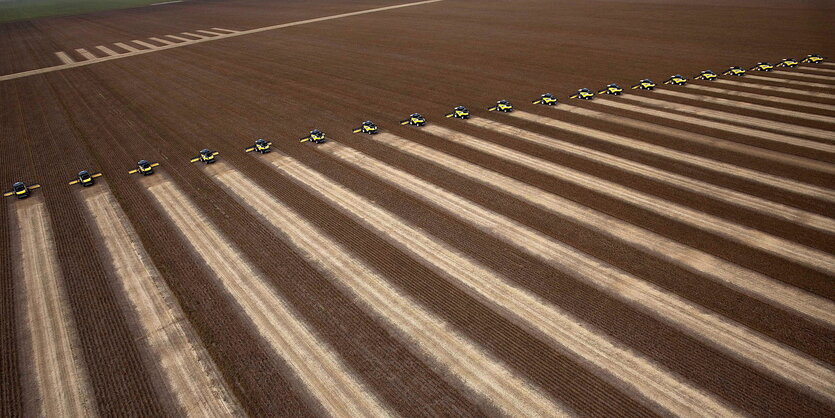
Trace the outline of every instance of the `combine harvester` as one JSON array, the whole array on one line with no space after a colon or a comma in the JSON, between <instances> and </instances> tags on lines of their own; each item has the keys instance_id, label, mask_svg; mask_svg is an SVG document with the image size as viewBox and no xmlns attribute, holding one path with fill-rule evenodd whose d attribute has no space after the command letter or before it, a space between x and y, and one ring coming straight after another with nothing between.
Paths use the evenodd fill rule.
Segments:
<instances>
[{"instance_id":1,"label":"combine harvester","mask_svg":"<svg viewBox=\"0 0 835 418\"><path fill-rule=\"evenodd\" d=\"M76 179L69 182L69 185L81 184L83 188L91 186L95 184L95 178L103 176L100 172L91 173L88 171L84 170L79 172Z\"/></svg>"},{"instance_id":2,"label":"combine harvester","mask_svg":"<svg viewBox=\"0 0 835 418\"><path fill-rule=\"evenodd\" d=\"M127 173L130 174L140 173L144 176L150 175L154 173L154 167L161 165L157 162L151 163L146 160L141 160L137 162L137 168L130 171Z\"/></svg>"},{"instance_id":3,"label":"combine harvester","mask_svg":"<svg viewBox=\"0 0 835 418\"><path fill-rule=\"evenodd\" d=\"M30 196L31 190L36 189L41 187L40 184L36 184L28 185L24 182L17 182L12 185L11 190L3 194L4 197L10 197L14 196L18 199L23 199Z\"/></svg>"}]
</instances>

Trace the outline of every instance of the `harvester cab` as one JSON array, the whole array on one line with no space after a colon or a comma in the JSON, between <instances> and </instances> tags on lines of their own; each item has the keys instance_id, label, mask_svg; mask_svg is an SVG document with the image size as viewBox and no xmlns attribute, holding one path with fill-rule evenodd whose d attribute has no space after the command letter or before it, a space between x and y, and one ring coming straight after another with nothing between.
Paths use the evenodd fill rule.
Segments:
<instances>
[{"instance_id":1,"label":"harvester cab","mask_svg":"<svg viewBox=\"0 0 835 418\"><path fill-rule=\"evenodd\" d=\"M759 62L754 66L750 68L750 70L757 71L769 72L773 70L774 66L771 64L767 62Z\"/></svg>"},{"instance_id":2,"label":"harvester cab","mask_svg":"<svg viewBox=\"0 0 835 418\"><path fill-rule=\"evenodd\" d=\"M88 187L95 184L95 178L102 176L102 174L98 172L92 173L88 171L84 170L79 172L76 179L68 183L71 185L80 184L84 187Z\"/></svg>"},{"instance_id":3,"label":"harvester cab","mask_svg":"<svg viewBox=\"0 0 835 418\"><path fill-rule=\"evenodd\" d=\"M704 80L708 81L712 81L716 79L718 77L716 73L711 70L702 70L699 75L695 76L694 79Z\"/></svg>"},{"instance_id":4,"label":"harvester cab","mask_svg":"<svg viewBox=\"0 0 835 418\"><path fill-rule=\"evenodd\" d=\"M417 113L412 113L407 119L400 121L401 125L424 126L426 124L426 120L421 114Z\"/></svg>"},{"instance_id":5,"label":"harvester cab","mask_svg":"<svg viewBox=\"0 0 835 418\"><path fill-rule=\"evenodd\" d=\"M264 154L269 153L272 143L267 141L263 139L257 139L254 144L254 145L245 149L245 152L250 152L255 151Z\"/></svg>"},{"instance_id":6,"label":"harvester cab","mask_svg":"<svg viewBox=\"0 0 835 418\"><path fill-rule=\"evenodd\" d=\"M11 190L3 194L4 197L10 197L14 196L18 199L23 199L31 195L31 190L41 187L39 184L26 185L24 182L17 182L12 185Z\"/></svg>"},{"instance_id":7,"label":"harvester cab","mask_svg":"<svg viewBox=\"0 0 835 418\"><path fill-rule=\"evenodd\" d=\"M454 108L452 112L445 115L445 117L450 118L450 117L463 119L467 119L470 117L470 113L468 109L466 107L462 106L458 106Z\"/></svg>"},{"instance_id":8,"label":"harvester cab","mask_svg":"<svg viewBox=\"0 0 835 418\"><path fill-rule=\"evenodd\" d=\"M657 86L656 85L652 80L648 79L642 79L637 84L632 86L631 88L634 89L649 90L653 90Z\"/></svg>"},{"instance_id":9,"label":"harvester cab","mask_svg":"<svg viewBox=\"0 0 835 418\"><path fill-rule=\"evenodd\" d=\"M308 141L313 143L320 144L325 142L325 133L317 129L313 129L315 130L310 131L309 135L300 139L300 142L308 142Z\"/></svg>"},{"instance_id":10,"label":"harvester cab","mask_svg":"<svg viewBox=\"0 0 835 418\"><path fill-rule=\"evenodd\" d=\"M371 135L378 133L378 128L376 124L369 120L363 122L361 126L357 128L353 129L353 133L365 133Z\"/></svg>"},{"instance_id":11,"label":"harvester cab","mask_svg":"<svg viewBox=\"0 0 835 418\"><path fill-rule=\"evenodd\" d=\"M792 68L796 67L799 63L798 61L792 58L784 58L775 66L779 67L783 67Z\"/></svg>"},{"instance_id":12,"label":"harvester cab","mask_svg":"<svg viewBox=\"0 0 835 418\"><path fill-rule=\"evenodd\" d=\"M487 110L490 111L498 111L507 113L513 111L513 107L511 103L509 101L505 100L500 100L493 106L488 108Z\"/></svg>"},{"instance_id":13,"label":"harvester cab","mask_svg":"<svg viewBox=\"0 0 835 418\"><path fill-rule=\"evenodd\" d=\"M545 93L541 95L539 99L533 101L532 103L535 104L541 104L551 106L558 104L558 100L553 94L549 93Z\"/></svg>"},{"instance_id":14,"label":"harvester cab","mask_svg":"<svg viewBox=\"0 0 835 418\"><path fill-rule=\"evenodd\" d=\"M137 168L128 172L128 174L132 174L139 173L145 176L153 174L154 172L153 168L159 166L160 164L156 162L155 163L151 163L146 160L141 160L137 162Z\"/></svg>"},{"instance_id":15,"label":"harvester cab","mask_svg":"<svg viewBox=\"0 0 835 418\"><path fill-rule=\"evenodd\" d=\"M740 76L744 76L746 72L745 70L738 66L733 66L721 74L725 75Z\"/></svg>"},{"instance_id":16,"label":"harvester cab","mask_svg":"<svg viewBox=\"0 0 835 418\"><path fill-rule=\"evenodd\" d=\"M826 58L818 54L811 54L802 60L803 63L808 63L817 64L823 62Z\"/></svg>"},{"instance_id":17,"label":"harvester cab","mask_svg":"<svg viewBox=\"0 0 835 418\"><path fill-rule=\"evenodd\" d=\"M687 81L688 81L687 78L679 74L677 74L672 76L667 80L663 83L666 84L678 85L681 86L686 85Z\"/></svg>"},{"instance_id":18,"label":"harvester cab","mask_svg":"<svg viewBox=\"0 0 835 418\"><path fill-rule=\"evenodd\" d=\"M589 100L593 99L594 95L594 94L590 89L586 88L580 88L575 94L570 96L569 98L572 99L578 99Z\"/></svg>"},{"instance_id":19,"label":"harvester cab","mask_svg":"<svg viewBox=\"0 0 835 418\"><path fill-rule=\"evenodd\" d=\"M216 160L216 156L220 153L216 151L212 151L208 149L202 149L196 157L191 158L191 163L198 162L202 162L208 164L214 163Z\"/></svg>"},{"instance_id":20,"label":"harvester cab","mask_svg":"<svg viewBox=\"0 0 835 418\"><path fill-rule=\"evenodd\" d=\"M605 88L599 91L598 90L598 94L621 95L623 93L623 89L618 85L613 83L612 84L608 84Z\"/></svg>"}]
</instances>

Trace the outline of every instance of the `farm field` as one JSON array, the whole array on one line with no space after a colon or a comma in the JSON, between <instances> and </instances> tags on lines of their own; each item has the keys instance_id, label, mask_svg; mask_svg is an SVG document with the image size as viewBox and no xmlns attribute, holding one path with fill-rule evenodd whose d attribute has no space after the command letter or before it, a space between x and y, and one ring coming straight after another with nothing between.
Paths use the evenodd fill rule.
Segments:
<instances>
[{"instance_id":1,"label":"farm field","mask_svg":"<svg viewBox=\"0 0 835 418\"><path fill-rule=\"evenodd\" d=\"M18 181L42 185L23 201L7 197L0 206L0 416L188 415L193 416L329 415L484 416L832 416L835 411L835 63L829 61L705 81L692 78L705 68L717 71L815 54L835 58L831 24L835 8L823 2L661 2L637 0L551 1L236 0L198 1L0 24L0 182L5 190ZM598 91L611 82L624 87L623 96L597 94L592 100L569 99L580 87ZM102 173L93 186L67 185L82 170ZM142 159L157 163L153 175L129 174ZM204 148L218 152L216 163L189 162ZM259 137L272 142L270 153L245 152ZM368 119L381 129L375 136L351 132ZM315 128L326 133L326 143L298 142ZM400 124L415 111L426 117L425 127ZM560 100L554 107L531 103L548 91ZM460 104L471 110L470 119L444 117ZM514 104L513 112L488 111L501 98ZM655 90L629 89L644 77L657 82ZM676 73L691 79L683 87L662 83ZM791 36L774 35L782 27L793 27Z\"/></svg>"}]
</instances>

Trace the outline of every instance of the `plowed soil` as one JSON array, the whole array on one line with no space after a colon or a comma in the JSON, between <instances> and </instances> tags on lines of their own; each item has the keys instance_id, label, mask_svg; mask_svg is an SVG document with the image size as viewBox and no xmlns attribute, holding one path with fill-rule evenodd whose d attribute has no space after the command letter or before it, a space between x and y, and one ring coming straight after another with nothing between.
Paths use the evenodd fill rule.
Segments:
<instances>
[{"instance_id":1,"label":"plowed soil","mask_svg":"<svg viewBox=\"0 0 835 418\"><path fill-rule=\"evenodd\" d=\"M153 274L166 284L166 303L194 334L195 353L208 353L231 403L250 415L339 415L338 405L361 405L378 414L474 416L516 410L512 396L489 398L499 375L521 382L517 389L556 411L595 416L646 416L685 413L701 399L714 410L762 416L832 416L835 412L835 328L822 312L835 307L835 234L827 227L834 217L835 168L834 74L823 64L799 76L781 68L761 79L720 77L740 84L692 82L712 90L661 85L671 74L692 75L814 53L835 57L832 26L835 6L822 2L594 0L440 1L304 23L65 68L56 51L80 62L79 47L104 58L101 46L126 54L123 43L144 51L158 39L217 28L242 31L401 4L392 0L198 1L0 25L0 183L4 190L17 180L41 184L34 197L43 200L65 295L66 314L79 343L77 364L88 373L90 410L103 414L172 415L184 412L176 384L161 382L156 360L131 304L79 190L66 184L81 170L102 171L115 200L112 212L134 230ZM16 205L29 202L8 198L0 211L0 416L34 415L44 406L25 392L37 378L27 346L26 298ZM635 242L657 236L687 247L687 253L730 265L748 280L761 277L814 301L815 309L799 310L722 281L660 249L660 244L641 247L591 224L594 219L611 219L645 230ZM484 289L507 289L563 313L590 338L563 343L535 326L521 299L500 304L456 283L470 264L441 267L445 260L465 260L483 271ZM420 255L372 224L385 218L365 219L304 185L307 169L325 182L393 215L439 251ZM308 341L319 341L329 367L303 370L303 347L278 344L241 303L280 300ZM282 219L283 226L322 233L306 242L334 241L313 252L278 231L243 198L249 189L271 208L286 206L297 214ZM614 271L644 282L660 293L657 310L642 307L612 280L602 287L579 275L583 271ZM426 353L442 339L425 335L440 326L461 349L498 371L475 377L473 363L450 367L451 355ZM445 154L435 162L350 131L370 118L400 144L416 143ZM665 378L641 380L596 356L602 341ZM739 339L724 347L699 336L722 340L720 320L781 349L760 358ZM664 101L676 111L620 96L581 102L567 97L581 87L597 90L613 81L626 88L626 94ZM397 300L364 298L337 275L358 269ZM611 191L634 191L700 215L687 223ZM509 193L514 181L540 189L544 203L567 200L597 214L584 220L543 205L532 191ZM677 298L715 319L690 326L662 314ZM594 267L564 266L544 249L524 247L525 236L598 264ZM220 167L188 162L202 148L211 148L235 175L213 180ZM331 149L297 141L318 127L353 160L344 161ZM727 100L701 100L627 88L644 77L657 81L660 89ZM449 155L503 176L491 181L462 175ZM364 155L386 164L399 177L386 180L360 167ZM663 178L618 167L603 153L669 173ZM506 99L534 118L486 111L497 99ZM266 291L248 296L227 290L234 281L255 280ZM467 105L480 124L442 117L455 105ZM127 174L141 158L161 164L150 178ZM578 171L607 190L567 180L552 165ZM629 138L638 146L619 145L565 124ZM421 112L437 130L398 124L412 112ZM275 154L243 153L258 137L272 140ZM584 148L582 156L531 139L537 136ZM409 175L449 192L442 200L425 184L406 191ZM453 140L461 133L500 147L481 149ZM554 109L530 103L548 91L562 102ZM677 186L671 174L708 184L695 189ZM748 236L719 233L716 224L757 232ZM720 119L685 112L681 105L722 113ZM648 388L661 382L676 382L657 399ZM542 163L538 168L506 157L512 153ZM395 306L406 306L421 314L394 316ZM736 197L749 195L766 204L744 205ZM687 115L698 119L667 118L652 110ZM739 169L723 170L699 162L708 160ZM761 208L788 207L786 217ZM323 264L324 249L341 252ZM172 211L197 215L173 221ZM407 321L428 316L425 328ZM40 68L45 71L21 77L12 75ZM722 196L710 196L710 187L725 189ZM679 153L652 152L648 144ZM467 376L449 376L450 370L467 370ZM298 215L311 225L291 225ZM264 313L280 309L265 302Z\"/></svg>"}]
</instances>

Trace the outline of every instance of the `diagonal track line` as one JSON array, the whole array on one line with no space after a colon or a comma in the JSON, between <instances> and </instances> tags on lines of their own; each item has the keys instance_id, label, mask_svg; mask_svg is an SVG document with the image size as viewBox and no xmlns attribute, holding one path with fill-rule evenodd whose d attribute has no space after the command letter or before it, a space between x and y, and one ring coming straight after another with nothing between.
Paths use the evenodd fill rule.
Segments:
<instances>
[{"instance_id":1,"label":"diagonal track line","mask_svg":"<svg viewBox=\"0 0 835 418\"><path fill-rule=\"evenodd\" d=\"M95 58L86 61L43 68L5 75L0 76L0 81L2 81L73 68L109 61L115 59L120 59L143 54L156 52L179 47L252 34L296 26L336 19L409 7L439 2L444 0L427 0L417 2L402 4L346 13L292 22L247 30L228 33L209 38L193 40L189 43L165 45L152 50L144 50L132 52L115 56L95 59Z\"/></svg>"}]
</instances>

